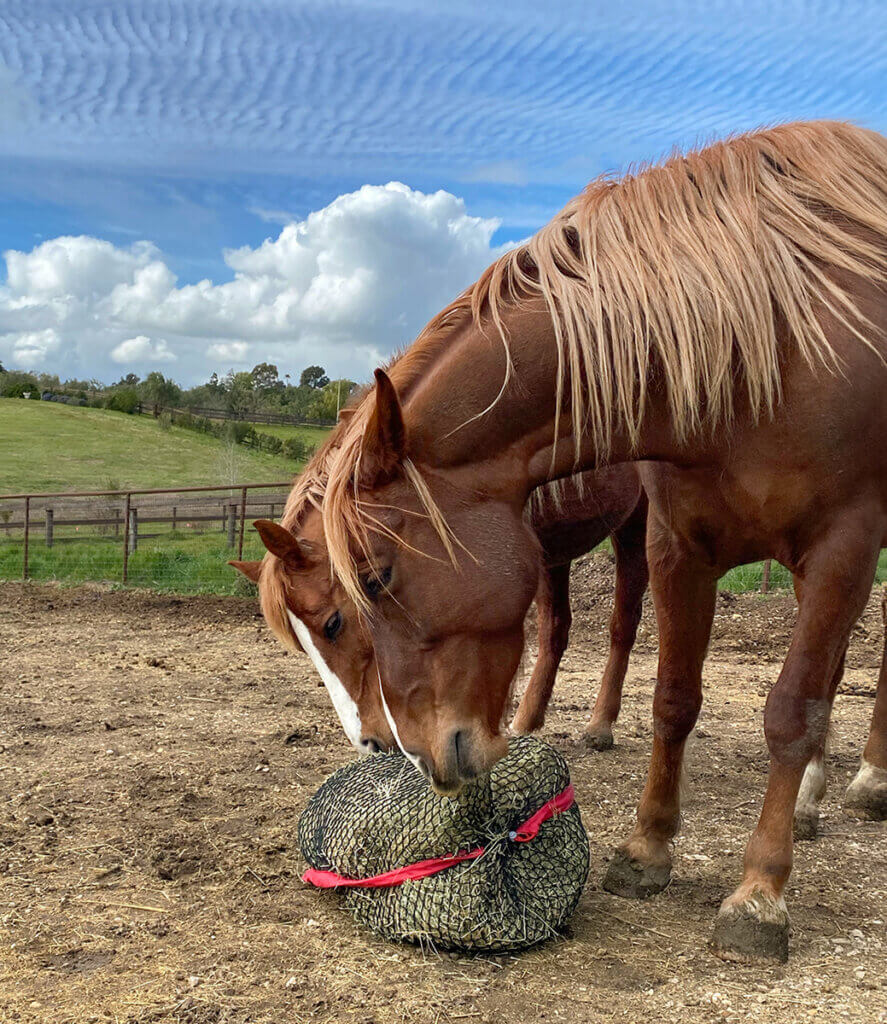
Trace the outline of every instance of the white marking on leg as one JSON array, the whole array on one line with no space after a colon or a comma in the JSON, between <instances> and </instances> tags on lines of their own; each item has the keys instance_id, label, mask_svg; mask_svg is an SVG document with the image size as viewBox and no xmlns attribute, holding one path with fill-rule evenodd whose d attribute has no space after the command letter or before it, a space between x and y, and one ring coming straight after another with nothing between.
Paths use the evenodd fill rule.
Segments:
<instances>
[{"instance_id":1,"label":"white marking on leg","mask_svg":"<svg viewBox=\"0 0 887 1024\"><path fill-rule=\"evenodd\" d=\"M822 758L816 756L807 763L800 787L796 803L795 813L805 816L818 818L820 805L826 792L826 775Z\"/></svg>"},{"instance_id":2,"label":"white marking on leg","mask_svg":"<svg viewBox=\"0 0 887 1024\"><path fill-rule=\"evenodd\" d=\"M881 768L868 762L862 757L859 770L849 786L847 792L847 796L865 794L880 788L887 788L887 769Z\"/></svg>"},{"instance_id":3,"label":"white marking on leg","mask_svg":"<svg viewBox=\"0 0 887 1024\"><path fill-rule=\"evenodd\" d=\"M385 697L381 678L381 674L377 663L377 671L379 682L379 689L384 715L393 734L396 742L401 751L414 765L423 774L418 757L406 751L401 741L395 720L390 710Z\"/></svg>"},{"instance_id":4,"label":"white marking on leg","mask_svg":"<svg viewBox=\"0 0 887 1024\"><path fill-rule=\"evenodd\" d=\"M341 681L329 667L314 642L307 625L287 608L287 613L298 641L318 672L328 692L347 737L360 753L368 753L368 746L362 739L360 714L357 706Z\"/></svg>"}]
</instances>

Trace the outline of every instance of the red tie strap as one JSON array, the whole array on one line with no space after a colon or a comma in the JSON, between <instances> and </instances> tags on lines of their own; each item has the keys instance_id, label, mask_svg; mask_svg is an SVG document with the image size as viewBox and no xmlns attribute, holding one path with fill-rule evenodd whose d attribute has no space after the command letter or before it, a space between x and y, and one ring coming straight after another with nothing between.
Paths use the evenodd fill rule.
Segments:
<instances>
[{"instance_id":1,"label":"red tie strap","mask_svg":"<svg viewBox=\"0 0 887 1024\"><path fill-rule=\"evenodd\" d=\"M486 847L481 846L472 850L446 856L424 860L363 879L348 878L329 871L310 868L303 874L302 880L319 888L354 887L371 888L384 888L431 876L462 862L479 858L486 852ZM516 842L527 842L535 838L544 822L567 810L575 801L574 787L571 783L559 794L547 802L519 827L508 834L509 839Z\"/></svg>"}]
</instances>

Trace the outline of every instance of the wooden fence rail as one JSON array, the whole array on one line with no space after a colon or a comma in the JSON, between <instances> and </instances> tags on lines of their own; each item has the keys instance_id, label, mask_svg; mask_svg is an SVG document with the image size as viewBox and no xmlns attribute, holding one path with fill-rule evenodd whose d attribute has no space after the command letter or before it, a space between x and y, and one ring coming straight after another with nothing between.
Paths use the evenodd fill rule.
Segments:
<instances>
[{"instance_id":1,"label":"wooden fence rail","mask_svg":"<svg viewBox=\"0 0 887 1024\"><path fill-rule=\"evenodd\" d=\"M194 417L237 422L271 425L302 426L329 428L335 426L335 420L315 419L308 419L280 414L256 412L240 412L202 407L177 407L139 403L138 408L139 414L159 416L163 412L179 415L189 414Z\"/></svg>"},{"instance_id":2,"label":"wooden fence rail","mask_svg":"<svg viewBox=\"0 0 887 1024\"><path fill-rule=\"evenodd\" d=\"M43 528L45 547L78 540L112 539L107 535L84 534L80 537L59 536L58 528L92 526L112 530L117 539L122 525L122 582L127 583L129 556L137 551L139 541L166 535L143 533L144 525L171 525L173 531L184 522L219 524L222 531L227 533L228 546L242 559L247 514L271 518L282 506L291 481L268 483L97 491L0 494L0 508L7 502L22 502L21 518L0 520L0 538L10 539L10 532L21 531L22 549L22 579L28 579L33 533ZM103 514L96 514L94 503L85 507L86 515L78 517L72 514L79 501L90 498L107 498L122 501L122 507L102 508ZM274 489L282 493L271 497L252 497L250 492ZM164 509L159 507L163 495L174 496ZM137 502L138 498L148 498L147 502ZM201 500L190 496L201 494Z\"/></svg>"}]
</instances>

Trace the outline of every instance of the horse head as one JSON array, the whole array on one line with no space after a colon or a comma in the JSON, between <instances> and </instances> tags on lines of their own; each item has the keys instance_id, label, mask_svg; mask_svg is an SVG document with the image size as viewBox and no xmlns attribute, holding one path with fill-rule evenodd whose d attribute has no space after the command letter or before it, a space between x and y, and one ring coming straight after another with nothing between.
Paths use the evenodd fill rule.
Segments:
<instances>
[{"instance_id":1,"label":"horse head","mask_svg":"<svg viewBox=\"0 0 887 1024\"><path fill-rule=\"evenodd\" d=\"M520 665L524 644L524 619L538 584L540 558L538 541L523 519L525 494L506 482L473 473L462 479L423 467L421 475L412 460L397 394L386 375L378 370L373 408L361 436L352 477L337 492L342 502L328 510L308 509L301 524L306 541L324 552L324 579L329 580L329 552L343 535L334 528L342 520L349 550L338 552L349 568L336 576L339 607L324 603L322 615L339 611L346 596L361 618L375 654L376 684L384 715L399 746L440 793L454 794L470 779L490 768L508 749L501 723L512 682ZM290 602L303 610L313 602L306 594L311 574L295 570Z\"/></svg>"}]
</instances>

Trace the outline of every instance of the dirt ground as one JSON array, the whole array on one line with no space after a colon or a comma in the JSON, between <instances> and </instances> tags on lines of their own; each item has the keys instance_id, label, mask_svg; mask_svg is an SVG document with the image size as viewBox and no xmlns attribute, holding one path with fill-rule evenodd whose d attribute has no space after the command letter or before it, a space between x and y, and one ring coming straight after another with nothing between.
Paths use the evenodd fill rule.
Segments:
<instances>
[{"instance_id":1,"label":"dirt ground","mask_svg":"<svg viewBox=\"0 0 887 1024\"><path fill-rule=\"evenodd\" d=\"M874 598L854 633L847 677L837 704L822 836L799 846L787 895L794 928L788 965L740 964L719 960L707 946L714 913L740 876L742 852L760 805L768 766L760 718L795 616L791 596L721 596L706 676L706 703L691 745L684 831L676 842L674 880L664 894L639 904L603 893L599 884L609 851L630 829L649 753L656 635L648 608L631 668L614 750L590 753L578 741L606 655L605 626L610 607L611 565L595 555L575 567L575 629L543 735L568 757L591 844L592 872L568 937L519 956L471 958L429 953L384 942L359 929L332 895L303 886L295 825L305 802L324 777L352 757L324 690L318 687L306 658L286 654L270 636L251 600L170 597L137 592L0 584L0 1021L232 1024L314 1021L377 1022L682 1021L887 1021L887 825L847 818L840 799L856 767L871 713L883 628Z\"/></svg>"}]
</instances>

